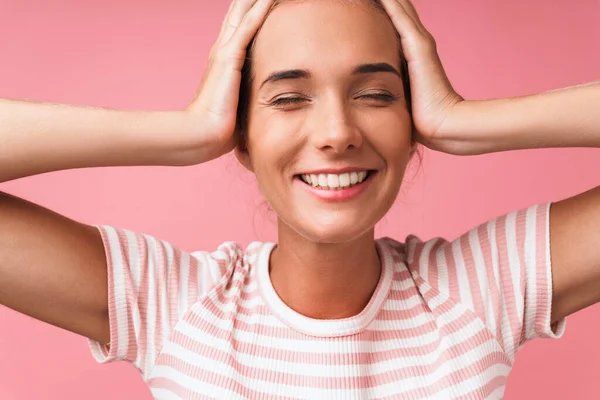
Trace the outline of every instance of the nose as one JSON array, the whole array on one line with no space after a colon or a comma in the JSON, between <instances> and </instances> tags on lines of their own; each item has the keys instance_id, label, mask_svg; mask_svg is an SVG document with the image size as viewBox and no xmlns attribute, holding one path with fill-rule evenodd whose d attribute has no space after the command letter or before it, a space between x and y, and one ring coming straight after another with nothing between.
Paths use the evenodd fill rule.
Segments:
<instances>
[{"instance_id":1,"label":"nose","mask_svg":"<svg viewBox=\"0 0 600 400\"><path fill-rule=\"evenodd\" d=\"M316 148L335 153L342 153L350 149L358 148L362 145L363 137L359 128L354 122L351 113L350 107L340 100L330 100L326 106L316 107L316 117L312 129L311 140Z\"/></svg>"}]
</instances>

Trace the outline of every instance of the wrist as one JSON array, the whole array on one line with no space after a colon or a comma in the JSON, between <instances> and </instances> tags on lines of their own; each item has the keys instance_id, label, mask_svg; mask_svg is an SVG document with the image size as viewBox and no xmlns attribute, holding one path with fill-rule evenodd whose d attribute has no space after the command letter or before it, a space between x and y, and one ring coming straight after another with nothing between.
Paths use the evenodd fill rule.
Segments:
<instances>
[{"instance_id":1,"label":"wrist","mask_svg":"<svg viewBox=\"0 0 600 400\"><path fill-rule=\"evenodd\" d=\"M433 134L425 135L425 139L428 141L427 145L432 149L455 155L470 155L472 151L471 147L475 138L469 136L469 132L468 125L472 115L473 101L467 101L458 97L455 101L446 106L446 115L438 124Z\"/></svg>"},{"instance_id":2,"label":"wrist","mask_svg":"<svg viewBox=\"0 0 600 400\"><path fill-rule=\"evenodd\" d=\"M203 163L217 158L231 151L235 146L237 137L234 133L235 129L235 115L231 118L225 118L214 115L209 115L204 111L199 111L192 109L186 109L179 118L181 119L181 128L177 136L179 139L174 143L177 156L184 165L193 165Z\"/></svg>"}]
</instances>

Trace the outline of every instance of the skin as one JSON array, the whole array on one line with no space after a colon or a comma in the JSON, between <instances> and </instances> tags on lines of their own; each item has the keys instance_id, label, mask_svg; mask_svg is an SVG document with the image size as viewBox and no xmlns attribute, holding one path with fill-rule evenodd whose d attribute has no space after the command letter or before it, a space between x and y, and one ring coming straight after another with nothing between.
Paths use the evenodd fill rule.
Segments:
<instances>
[{"instance_id":1,"label":"skin","mask_svg":"<svg viewBox=\"0 0 600 400\"><path fill-rule=\"evenodd\" d=\"M285 2L277 6L267 18L256 39L253 57L254 76L250 98L246 149L238 148L237 154L242 164L255 173L261 191L278 216L278 246L271 256L271 277L273 285L283 301L302 314L315 318L345 318L359 313L368 302L379 280L380 264L374 240L374 226L387 212L397 197L407 165L416 147L412 139L412 122L404 95L401 75L387 71L353 74L354 69L363 64L385 63L400 71L399 50L394 26L386 15L364 2L310 0L299 2ZM318 199L306 191L297 175L319 169L353 167L377 171L368 189L351 201L332 203ZM263 83L271 74L285 70L306 70L311 76ZM280 98L292 99L293 103L276 104Z\"/></svg>"}]
</instances>

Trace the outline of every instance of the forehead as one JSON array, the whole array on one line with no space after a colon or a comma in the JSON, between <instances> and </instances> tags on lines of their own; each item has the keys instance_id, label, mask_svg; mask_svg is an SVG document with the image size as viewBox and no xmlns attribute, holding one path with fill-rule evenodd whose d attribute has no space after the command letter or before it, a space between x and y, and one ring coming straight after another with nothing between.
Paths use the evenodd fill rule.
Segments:
<instances>
[{"instance_id":1,"label":"forehead","mask_svg":"<svg viewBox=\"0 0 600 400\"><path fill-rule=\"evenodd\" d=\"M276 70L301 68L310 70L316 74L320 72L327 73L329 68L336 71L349 72L358 64L378 62L386 62L398 68L400 63L398 42L394 27L385 14L365 2L355 2L348 0L306 0L302 1L287 1L277 6L267 18L256 39L253 55L253 67L257 78Z\"/></svg>"}]
</instances>

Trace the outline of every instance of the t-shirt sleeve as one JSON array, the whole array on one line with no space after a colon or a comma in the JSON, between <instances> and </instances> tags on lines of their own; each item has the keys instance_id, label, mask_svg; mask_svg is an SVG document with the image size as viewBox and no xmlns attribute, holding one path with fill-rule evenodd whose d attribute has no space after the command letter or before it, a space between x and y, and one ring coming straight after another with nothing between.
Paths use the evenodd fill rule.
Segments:
<instances>
[{"instance_id":1,"label":"t-shirt sleeve","mask_svg":"<svg viewBox=\"0 0 600 400\"><path fill-rule=\"evenodd\" d=\"M531 206L491 220L469 231L452 241L437 238L424 242L412 235L407 238L407 263L429 284L467 307L483 320L487 327L503 346L508 354L514 356L523 343L535 338L560 338L564 333L566 318L551 323L552 293L552 276L550 252L550 203Z\"/></svg>"},{"instance_id":2,"label":"t-shirt sleeve","mask_svg":"<svg viewBox=\"0 0 600 400\"><path fill-rule=\"evenodd\" d=\"M166 242L149 235L111 227L95 225L102 237L107 261L108 285L108 301L110 328L110 343L105 344L89 339L90 349L97 362L127 361L134 365L144 375L152 370L155 361L171 330L188 309L196 302L201 295L217 284L227 269L226 263L203 252L188 253Z\"/></svg>"}]
</instances>

